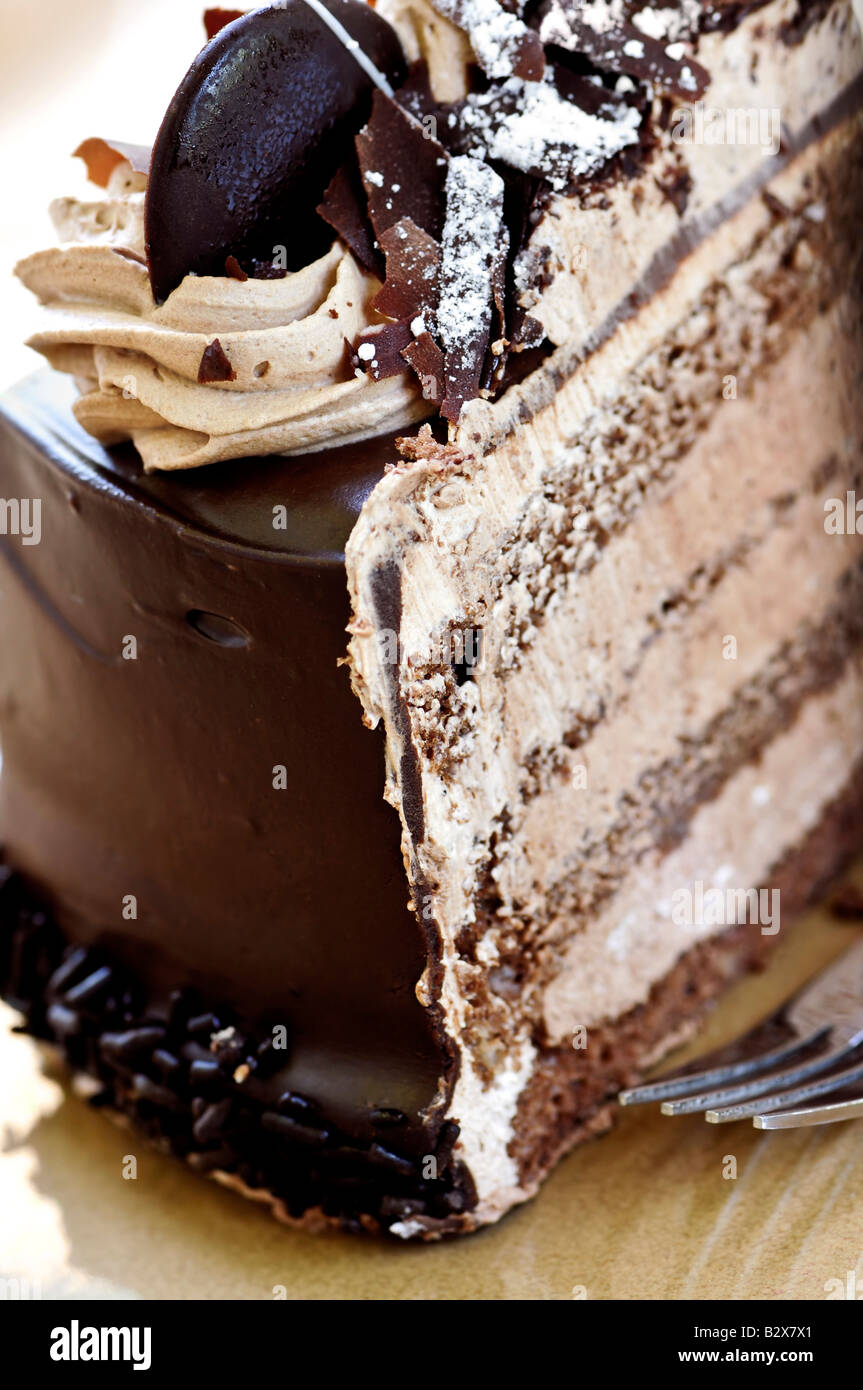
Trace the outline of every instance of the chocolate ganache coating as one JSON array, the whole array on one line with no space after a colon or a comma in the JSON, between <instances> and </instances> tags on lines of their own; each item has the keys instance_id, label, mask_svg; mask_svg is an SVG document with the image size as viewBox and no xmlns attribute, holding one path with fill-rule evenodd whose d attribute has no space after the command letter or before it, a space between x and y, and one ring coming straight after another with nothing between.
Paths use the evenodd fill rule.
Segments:
<instances>
[{"instance_id":1,"label":"chocolate ganache coating","mask_svg":"<svg viewBox=\"0 0 863 1390\"><path fill-rule=\"evenodd\" d=\"M153 148L146 203L146 239L153 294L161 303L188 273L223 276L228 254L244 266L272 262L276 245L285 247L284 269L297 269L315 260L330 245L334 234L315 210L330 179L353 153L353 137L368 117L374 80L357 56L306 0L285 0L284 4L258 9L220 29L196 58L169 105ZM398 85L406 73L404 58L396 32L363 0L316 0L389 84Z\"/></svg>"},{"instance_id":2,"label":"chocolate ganache coating","mask_svg":"<svg viewBox=\"0 0 863 1390\"><path fill-rule=\"evenodd\" d=\"M41 500L41 541L26 547L18 536L0 536L1 732L4 762L0 787L0 836L7 862L43 896L70 942L102 948L146 983L149 1014L165 1011L173 989L190 985L256 1037L284 1024L289 1040L285 1064L265 1081L248 1081L266 1099L290 1091L313 1097L327 1120L362 1141L372 1138L372 1111L384 1108L405 1113L400 1143L424 1152L431 1134L420 1113L431 1104L446 1062L414 990L427 962L422 931L409 907L396 813L383 801L384 759L380 734L365 729L343 665L349 607L342 551L362 503L395 453L390 437L301 459L253 459L168 478L144 475L132 447L106 451L76 426L70 411L71 383L43 372L7 396L0 420L0 494Z\"/></svg>"}]
</instances>

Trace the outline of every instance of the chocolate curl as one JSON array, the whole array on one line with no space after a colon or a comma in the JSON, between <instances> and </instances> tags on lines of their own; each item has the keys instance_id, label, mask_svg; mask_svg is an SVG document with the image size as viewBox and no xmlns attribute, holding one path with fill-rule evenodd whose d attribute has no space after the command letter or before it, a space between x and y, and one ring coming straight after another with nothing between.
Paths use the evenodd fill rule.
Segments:
<instances>
[{"instance_id":1,"label":"chocolate curl","mask_svg":"<svg viewBox=\"0 0 863 1390\"><path fill-rule=\"evenodd\" d=\"M383 287L372 302L372 308L389 318L411 322L419 317L431 324L437 306L440 290L441 249L437 241L430 237L407 216L388 229L381 236L380 243L386 257L386 275Z\"/></svg>"},{"instance_id":2,"label":"chocolate curl","mask_svg":"<svg viewBox=\"0 0 863 1390\"><path fill-rule=\"evenodd\" d=\"M610 73L627 75L643 83L648 82L660 90L680 99L695 99L703 95L711 80L708 71L693 59L685 56L678 58L668 56L668 45L649 37L633 25L625 22L600 31L594 29L583 19L581 9L570 0L550 0L542 15L539 32L543 42L586 56L599 68Z\"/></svg>"},{"instance_id":3,"label":"chocolate curl","mask_svg":"<svg viewBox=\"0 0 863 1390\"><path fill-rule=\"evenodd\" d=\"M94 136L83 141L73 152L74 157L79 157L84 161L90 181L103 188L107 187L112 173L121 162L127 161L136 173L149 174L152 147L130 144Z\"/></svg>"},{"instance_id":4,"label":"chocolate curl","mask_svg":"<svg viewBox=\"0 0 863 1390\"><path fill-rule=\"evenodd\" d=\"M445 358L445 394L440 413L451 422L457 421L464 403L479 394L483 366L489 344L495 294L501 260L505 261L509 239L504 220L504 182L496 172L479 160L460 155L450 161L446 187L447 211L444 231L440 299L437 320L437 334L443 346Z\"/></svg>"},{"instance_id":5,"label":"chocolate curl","mask_svg":"<svg viewBox=\"0 0 863 1390\"><path fill-rule=\"evenodd\" d=\"M446 174L448 157L442 146L426 132L422 124L379 90L375 90L370 121L356 137L356 147L372 225L379 243L387 229L404 218L410 218L414 224L437 241L441 236L444 219Z\"/></svg>"}]
</instances>

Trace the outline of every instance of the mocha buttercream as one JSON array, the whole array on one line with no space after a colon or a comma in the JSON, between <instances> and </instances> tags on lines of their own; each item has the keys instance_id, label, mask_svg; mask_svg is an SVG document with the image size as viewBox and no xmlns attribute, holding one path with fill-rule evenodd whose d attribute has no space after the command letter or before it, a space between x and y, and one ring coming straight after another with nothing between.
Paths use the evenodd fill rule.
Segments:
<instances>
[{"instance_id":1,"label":"mocha buttercream","mask_svg":"<svg viewBox=\"0 0 863 1390\"><path fill-rule=\"evenodd\" d=\"M28 341L55 367L75 374L82 392L74 410L80 423L105 445L131 438L148 470L188 468L223 460L266 454L297 454L354 442L411 424L430 412L411 376L406 373L378 381L349 367L345 344L379 319L369 305L381 284L360 266L340 241L310 266L276 279L242 279L188 275L162 305L155 305L144 256L143 212L146 178L122 160L109 178L105 197L89 202L63 197L51 207L60 242L21 261L16 273L43 304L42 321ZM224 357L226 380L199 382L203 355L216 339Z\"/></svg>"}]
</instances>

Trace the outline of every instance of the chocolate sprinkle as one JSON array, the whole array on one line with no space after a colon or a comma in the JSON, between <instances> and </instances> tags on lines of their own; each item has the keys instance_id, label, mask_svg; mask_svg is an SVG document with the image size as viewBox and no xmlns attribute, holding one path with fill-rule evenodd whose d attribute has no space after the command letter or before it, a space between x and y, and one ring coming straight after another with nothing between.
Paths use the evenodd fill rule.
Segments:
<instances>
[{"instance_id":1,"label":"chocolate sprinkle","mask_svg":"<svg viewBox=\"0 0 863 1390\"><path fill-rule=\"evenodd\" d=\"M832 897L829 904L831 913L839 920L848 921L863 921L863 889L852 883L845 883Z\"/></svg>"}]
</instances>

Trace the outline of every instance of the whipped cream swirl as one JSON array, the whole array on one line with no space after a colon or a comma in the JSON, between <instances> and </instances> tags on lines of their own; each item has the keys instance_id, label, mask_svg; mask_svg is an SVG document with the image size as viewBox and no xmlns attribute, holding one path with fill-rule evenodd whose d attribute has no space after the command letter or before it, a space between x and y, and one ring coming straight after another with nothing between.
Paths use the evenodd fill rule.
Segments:
<instances>
[{"instance_id":1,"label":"whipped cream swirl","mask_svg":"<svg viewBox=\"0 0 863 1390\"><path fill-rule=\"evenodd\" d=\"M56 368L74 375L82 392L73 409L82 427L106 445L132 439L147 471L191 468L221 460L266 454L300 454L354 442L415 423L431 413L410 373L376 381L350 368L345 343L381 319L369 305L380 285L339 241L317 262L277 280L187 276L162 305L154 304L145 259L143 221L146 178L123 159L110 174L104 195L90 203L64 197L50 207L60 244L27 257L15 268L19 277L42 303L42 320L28 342ZM201 383L198 379L203 353L217 339L234 375L232 380Z\"/></svg>"}]
</instances>

